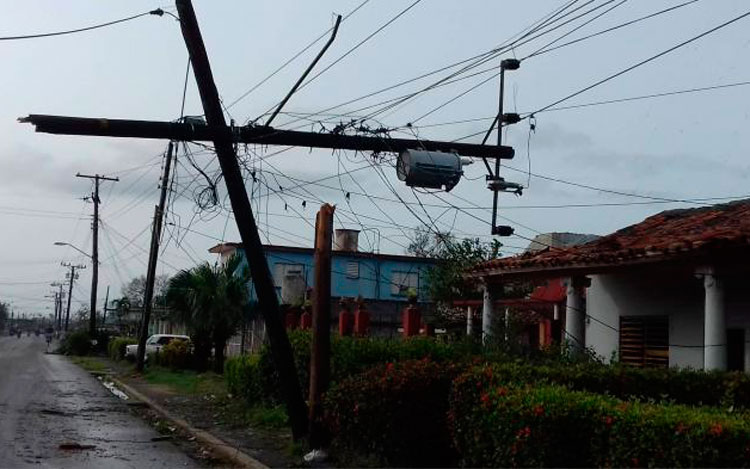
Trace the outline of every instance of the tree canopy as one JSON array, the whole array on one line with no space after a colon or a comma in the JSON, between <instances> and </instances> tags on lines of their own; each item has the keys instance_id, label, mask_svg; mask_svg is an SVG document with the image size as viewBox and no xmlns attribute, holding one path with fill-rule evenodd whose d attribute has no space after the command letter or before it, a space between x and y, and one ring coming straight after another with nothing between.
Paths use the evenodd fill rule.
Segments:
<instances>
[{"instance_id":1,"label":"tree canopy","mask_svg":"<svg viewBox=\"0 0 750 469\"><path fill-rule=\"evenodd\" d=\"M202 369L207 362L211 347L215 349L216 359L214 364L217 372L223 372L223 352L228 339L236 332L242 321L247 310L249 272L247 268L240 268L241 258L235 255L222 265L215 266L205 263L188 270L182 270L169 281L166 297L171 310L172 319L186 326L194 342L197 366Z\"/></svg>"}]
</instances>

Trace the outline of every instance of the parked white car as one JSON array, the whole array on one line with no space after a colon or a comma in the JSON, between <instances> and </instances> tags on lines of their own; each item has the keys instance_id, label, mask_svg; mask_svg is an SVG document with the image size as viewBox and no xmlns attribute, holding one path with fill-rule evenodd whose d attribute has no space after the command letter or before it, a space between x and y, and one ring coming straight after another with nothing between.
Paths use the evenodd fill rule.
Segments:
<instances>
[{"instance_id":1,"label":"parked white car","mask_svg":"<svg viewBox=\"0 0 750 469\"><path fill-rule=\"evenodd\" d=\"M149 337L146 342L146 358L150 353L155 353L160 351L162 347L174 340L184 340L190 342L190 337L185 335L156 334ZM135 359L137 357L138 345L134 344L135 345L127 345L125 355L126 357Z\"/></svg>"}]
</instances>

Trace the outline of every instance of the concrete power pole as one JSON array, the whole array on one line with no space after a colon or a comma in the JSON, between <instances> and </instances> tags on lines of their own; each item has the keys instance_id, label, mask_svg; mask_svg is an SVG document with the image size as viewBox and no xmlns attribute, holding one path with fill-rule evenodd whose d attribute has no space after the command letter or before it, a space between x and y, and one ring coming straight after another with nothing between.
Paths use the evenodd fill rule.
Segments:
<instances>
[{"instance_id":1,"label":"concrete power pole","mask_svg":"<svg viewBox=\"0 0 750 469\"><path fill-rule=\"evenodd\" d=\"M67 307L65 319L65 324L64 329L67 333L68 330L71 304L72 294L74 281L77 277L76 269L85 269L85 266L81 265L73 265L66 263L61 263L65 267L69 267L71 271L67 274L69 282L69 288L67 300Z\"/></svg>"},{"instance_id":2,"label":"concrete power pole","mask_svg":"<svg viewBox=\"0 0 750 469\"><path fill-rule=\"evenodd\" d=\"M152 230L152 233L147 272L143 307L144 308L138 343L136 367L138 371L143 371L145 360L145 351L148 332L148 327L153 305L153 297L157 262L158 258L159 244L167 194L173 149L173 144L170 140L168 147L161 185L161 189L159 203L155 208Z\"/></svg>"},{"instance_id":3,"label":"concrete power pole","mask_svg":"<svg viewBox=\"0 0 750 469\"><path fill-rule=\"evenodd\" d=\"M91 179L94 179L94 192L91 198L94 204L92 247L92 280L90 306L89 333L92 338L96 335L96 310L98 278L98 245L99 209L100 198L99 197L99 186L101 180L117 182L120 179L106 177L98 174L92 175L86 175L78 173L75 177Z\"/></svg>"}]
</instances>

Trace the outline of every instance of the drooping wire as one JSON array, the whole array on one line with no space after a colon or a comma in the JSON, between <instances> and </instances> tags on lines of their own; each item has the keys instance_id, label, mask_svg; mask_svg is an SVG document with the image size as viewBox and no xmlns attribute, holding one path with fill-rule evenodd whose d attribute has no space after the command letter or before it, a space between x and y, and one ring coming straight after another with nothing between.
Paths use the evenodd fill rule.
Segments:
<instances>
[{"instance_id":1,"label":"drooping wire","mask_svg":"<svg viewBox=\"0 0 750 469\"><path fill-rule=\"evenodd\" d=\"M98 29L134 20L141 17L149 15L163 16L166 12L160 8L121 19L76 29L53 32L24 35L10 36L0 37L0 41L9 41L33 39L67 35L89 31Z\"/></svg>"}]
</instances>

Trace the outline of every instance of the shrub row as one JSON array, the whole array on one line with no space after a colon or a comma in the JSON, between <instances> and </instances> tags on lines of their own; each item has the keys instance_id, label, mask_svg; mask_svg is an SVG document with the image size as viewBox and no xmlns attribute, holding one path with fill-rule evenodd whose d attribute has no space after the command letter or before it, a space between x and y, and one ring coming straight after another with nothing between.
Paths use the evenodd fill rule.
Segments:
<instances>
[{"instance_id":1,"label":"shrub row","mask_svg":"<svg viewBox=\"0 0 750 469\"><path fill-rule=\"evenodd\" d=\"M361 465L364 459L379 466L385 465L402 467L455 465L458 456L452 449L447 429L448 395L451 383L460 370L455 364L438 363L425 359L382 365L344 380L327 393L324 405L325 411L325 421L333 437L331 447L341 463L348 465Z\"/></svg>"},{"instance_id":2,"label":"shrub row","mask_svg":"<svg viewBox=\"0 0 750 469\"><path fill-rule=\"evenodd\" d=\"M159 353L155 354L155 359L154 363L173 369L188 369L192 364L192 355L189 342L185 340L172 340L160 349Z\"/></svg>"},{"instance_id":3,"label":"shrub row","mask_svg":"<svg viewBox=\"0 0 750 469\"><path fill-rule=\"evenodd\" d=\"M454 382L450 398L449 426L455 447L461 455L461 463L466 466L629 467L740 467L750 464L750 424L744 418L709 408L698 408L675 405L628 402L597 394L577 391L554 385L518 386L504 384L490 366L460 375Z\"/></svg>"},{"instance_id":4,"label":"shrub row","mask_svg":"<svg viewBox=\"0 0 750 469\"><path fill-rule=\"evenodd\" d=\"M110 339L108 346L108 355L111 359L116 361L121 360L125 358L126 346L129 345L137 344L137 339L130 337L114 337Z\"/></svg>"},{"instance_id":5,"label":"shrub row","mask_svg":"<svg viewBox=\"0 0 750 469\"><path fill-rule=\"evenodd\" d=\"M85 356L91 352L92 350L91 338L88 331L81 329L72 332L66 335L57 352L67 355Z\"/></svg>"},{"instance_id":6,"label":"shrub row","mask_svg":"<svg viewBox=\"0 0 750 469\"><path fill-rule=\"evenodd\" d=\"M563 385L571 389L609 395L623 399L665 402L688 405L702 405L741 408L750 408L750 376L740 372L709 372L696 370L678 369L635 368L622 365L580 364L533 366L523 363L498 363L494 365L495 374L502 375L505 382L522 383L546 383Z\"/></svg>"},{"instance_id":7,"label":"shrub row","mask_svg":"<svg viewBox=\"0 0 750 469\"><path fill-rule=\"evenodd\" d=\"M376 365L414 359L429 358L434 361L458 361L478 351L472 343L445 343L432 338L422 337L414 337L407 340L395 339L359 338L333 336L331 342L331 378L334 383L344 378L361 372ZM225 374L228 385L232 392L245 397L252 403L263 401L270 403L280 403L278 377L269 348L264 346L257 358L234 357L227 360L225 367ZM293 331L289 336L293 351L298 375L302 389L309 389L309 372L311 335L309 331Z\"/></svg>"}]
</instances>

